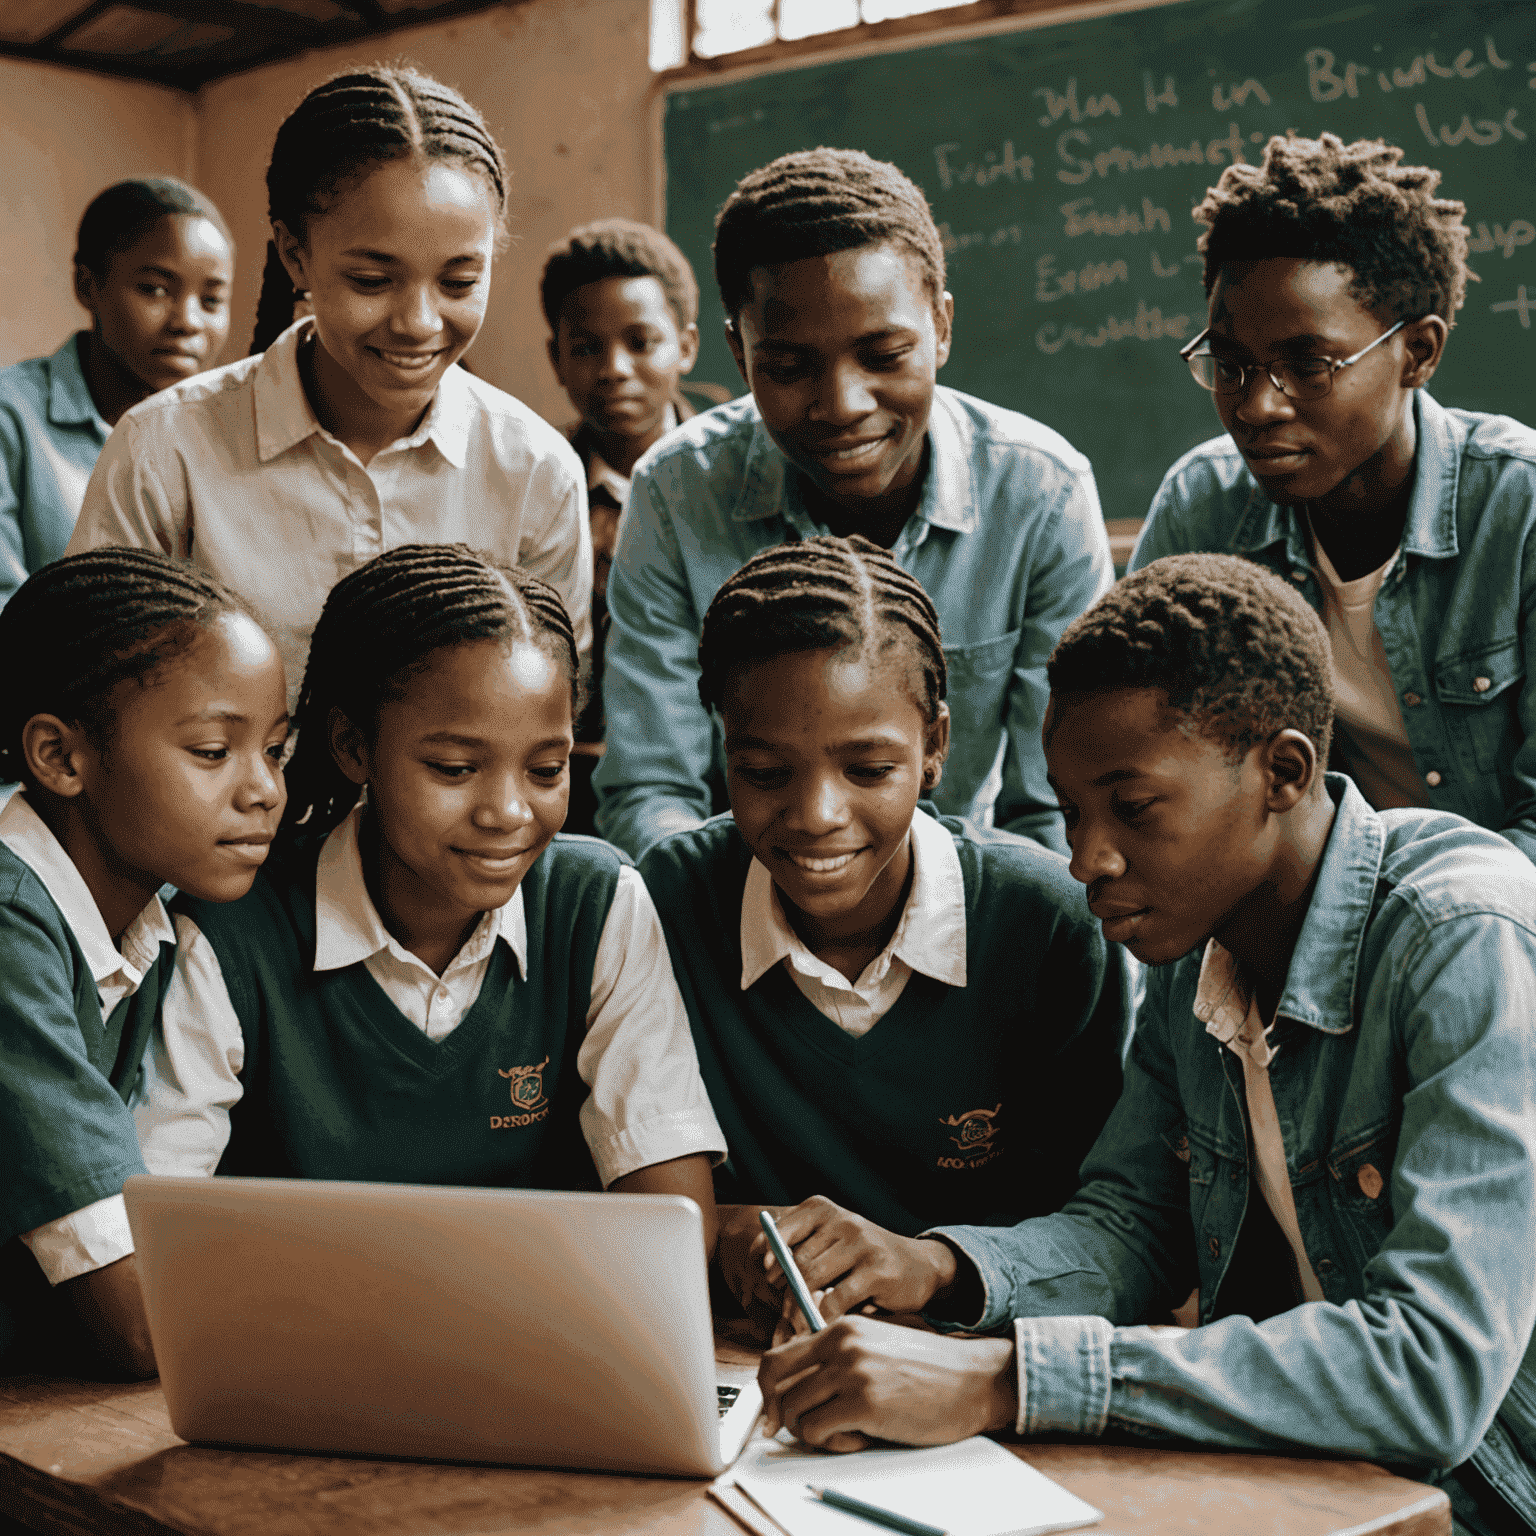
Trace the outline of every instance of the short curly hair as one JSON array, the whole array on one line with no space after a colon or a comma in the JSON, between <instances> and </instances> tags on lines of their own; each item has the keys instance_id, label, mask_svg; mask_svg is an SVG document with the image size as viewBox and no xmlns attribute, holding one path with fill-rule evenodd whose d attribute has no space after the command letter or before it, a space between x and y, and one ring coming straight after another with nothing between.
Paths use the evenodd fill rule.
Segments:
<instances>
[{"instance_id":1,"label":"short curly hair","mask_svg":"<svg viewBox=\"0 0 1536 1536\"><path fill-rule=\"evenodd\" d=\"M918 265L925 291L938 312L945 292L945 260L942 242L923 192L894 164L876 160L862 151L821 147L787 154L744 176L718 213L713 249L715 273L727 317L733 322L752 297L751 270L886 242L900 244Z\"/></svg>"},{"instance_id":2,"label":"short curly hair","mask_svg":"<svg viewBox=\"0 0 1536 1536\"><path fill-rule=\"evenodd\" d=\"M1378 139L1348 143L1328 131L1315 140L1291 133L1269 139L1261 165L1229 165L1192 214L1207 227L1197 242L1204 259L1204 285L1209 296L1225 263L1274 257L1297 258L1346 265L1356 275L1351 291L1362 305L1384 320L1416 319L1434 313L1450 323L1466 297L1468 239L1462 202L1433 196L1442 176L1430 167L1400 165L1404 150Z\"/></svg>"},{"instance_id":3,"label":"short curly hair","mask_svg":"<svg viewBox=\"0 0 1536 1536\"><path fill-rule=\"evenodd\" d=\"M1298 729L1312 741L1321 761L1327 762L1334 712L1331 650L1323 622L1296 590L1266 568L1236 555L1192 554L1163 557L1129 575L1065 630L1047 665L1052 694L1085 695L1125 689L1156 689L1166 692L1170 708L1188 717L1201 734L1225 745L1233 762L1284 728Z\"/></svg>"},{"instance_id":4,"label":"short curly hair","mask_svg":"<svg viewBox=\"0 0 1536 1536\"><path fill-rule=\"evenodd\" d=\"M607 218L576 227L548 250L540 284L541 306L552 331L558 331L559 316L570 294L584 285L612 277L653 277L658 281L681 331L697 321L699 298L696 279L686 256L668 236L649 225L622 218Z\"/></svg>"}]
</instances>

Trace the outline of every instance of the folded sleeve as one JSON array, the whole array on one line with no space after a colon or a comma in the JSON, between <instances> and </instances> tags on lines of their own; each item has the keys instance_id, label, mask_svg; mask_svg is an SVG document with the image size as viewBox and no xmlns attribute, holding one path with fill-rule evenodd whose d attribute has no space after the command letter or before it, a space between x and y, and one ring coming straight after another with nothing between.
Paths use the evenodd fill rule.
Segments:
<instances>
[{"instance_id":1,"label":"folded sleeve","mask_svg":"<svg viewBox=\"0 0 1536 1536\"><path fill-rule=\"evenodd\" d=\"M55 1286L104 1267L132 1254L135 1248L122 1195L112 1195L21 1235L21 1240L32 1253L50 1284Z\"/></svg>"}]
</instances>

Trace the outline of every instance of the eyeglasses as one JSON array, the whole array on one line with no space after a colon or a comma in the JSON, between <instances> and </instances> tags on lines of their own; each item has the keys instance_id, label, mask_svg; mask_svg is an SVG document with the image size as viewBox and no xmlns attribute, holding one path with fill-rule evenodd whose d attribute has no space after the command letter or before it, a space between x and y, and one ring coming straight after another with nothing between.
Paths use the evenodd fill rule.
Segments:
<instances>
[{"instance_id":1,"label":"eyeglasses","mask_svg":"<svg viewBox=\"0 0 1536 1536\"><path fill-rule=\"evenodd\" d=\"M1334 377L1339 371L1357 362L1409 323L1405 317L1358 352L1342 360L1323 357L1303 357L1290 361L1277 361L1266 364L1240 364L1218 356L1209 350L1196 351L1211 333L1209 326L1182 349L1179 355L1187 361L1194 380L1205 389L1219 395L1244 394L1250 381L1260 373L1266 374L1277 389L1288 398L1298 400L1318 400L1331 394Z\"/></svg>"}]
</instances>

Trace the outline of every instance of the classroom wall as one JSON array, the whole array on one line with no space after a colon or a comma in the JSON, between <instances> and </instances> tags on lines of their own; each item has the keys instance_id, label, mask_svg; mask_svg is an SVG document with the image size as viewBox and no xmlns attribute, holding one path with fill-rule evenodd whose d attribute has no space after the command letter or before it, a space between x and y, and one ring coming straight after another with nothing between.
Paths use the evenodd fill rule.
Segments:
<instances>
[{"instance_id":1,"label":"classroom wall","mask_svg":"<svg viewBox=\"0 0 1536 1536\"><path fill-rule=\"evenodd\" d=\"M31 62L0 58L0 261L0 293L8 297L0 309L0 367L53 350L86 319L71 292L71 260L79 217L92 196L114 181L145 174L195 176L197 126L195 103L185 92Z\"/></svg>"},{"instance_id":2,"label":"classroom wall","mask_svg":"<svg viewBox=\"0 0 1536 1536\"><path fill-rule=\"evenodd\" d=\"M510 244L496 265L488 317L468 359L478 374L519 396L559 424L573 414L550 370L545 349L547 330L538 305L538 279L547 246L578 222L609 214L649 219L652 208L648 99L649 0L525 0L524 4L392 34L372 47L325 50L212 83L197 95L197 179L228 217L241 248L228 359L243 354L249 344L266 238L264 171L273 137L283 117L312 84L349 64L404 56L458 88L487 115L511 165Z\"/></svg>"}]
</instances>

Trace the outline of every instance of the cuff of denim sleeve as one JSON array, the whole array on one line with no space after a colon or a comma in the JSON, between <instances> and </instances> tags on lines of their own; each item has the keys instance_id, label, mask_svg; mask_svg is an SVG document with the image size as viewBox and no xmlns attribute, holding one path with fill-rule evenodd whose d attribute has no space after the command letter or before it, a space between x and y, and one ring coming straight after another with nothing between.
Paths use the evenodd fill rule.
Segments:
<instances>
[{"instance_id":1,"label":"cuff of denim sleeve","mask_svg":"<svg viewBox=\"0 0 1536 1536\"><path fill-rule=\"evenodd\" d=\"M962 1227L932 1228L917 1234L919 1239L942 1239L956 1251L958 1261L962 1259L970 1262L980 1283L982 1295L981 1316L971 1321L940 1317L924 1312L925 1320L941 1331L984 1331L1008 1320L1007 1298L1011 1295L1004 1271L990 1258L985 1237L977 1229Z\"/></svg>"},{"instance_id":2,"label":"cuff of denim sleeve","mask_svg":"<svg viewBox=\"0 0 1536 1536\"><path fill-rule=\"evenodd\" d=\"M1015 1427L1020 1436L1059 1432L1099 1437L1105 1429L1110 1405L1112 1324L1099 1317L1018 1318L1014 1323L1018 1377L1018 1416Z\"/></svg>"}]
</instances>

